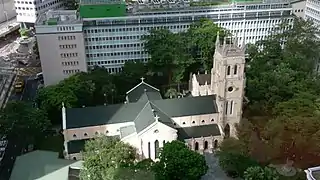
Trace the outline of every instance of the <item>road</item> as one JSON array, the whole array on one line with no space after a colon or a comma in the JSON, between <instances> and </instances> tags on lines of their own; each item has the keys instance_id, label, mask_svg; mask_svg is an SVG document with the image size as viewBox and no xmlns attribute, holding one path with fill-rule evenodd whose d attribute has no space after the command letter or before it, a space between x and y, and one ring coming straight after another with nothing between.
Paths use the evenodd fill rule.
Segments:
<instances>
[{"instance_id":1,"label":"road","mask_svg":"<svg viewBox=\"0 0 320 180\"><path fill-rule=\"evenodd\" d=\"M24 149L26 148L23 143L14 137L8 137L8 144L3 160L1 161L0 170L0 180L9 180L10 178L11 172L13 168L16 157L21 155ZM9 96L9 100L20 100L28 102L32 102L36 95L37 89L39 82L36 80L34 80L35 75L31 76L22 76L21 78L25 80L25 87L23 92L18 94L13 92L12 93L10 98Z\"/></svg>"}]
</instances>

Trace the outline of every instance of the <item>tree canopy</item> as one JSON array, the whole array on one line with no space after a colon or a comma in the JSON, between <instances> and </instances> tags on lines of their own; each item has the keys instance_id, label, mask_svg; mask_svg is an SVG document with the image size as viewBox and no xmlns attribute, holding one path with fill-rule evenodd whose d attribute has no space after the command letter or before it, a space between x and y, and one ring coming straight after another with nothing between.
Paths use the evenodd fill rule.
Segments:
<instances>
[{"instance_id":1,"label":"tree canopy","mask_svg":"<svg viewBox=\"0 0 320 180\"><path fill-rule=\"evenodd\" d=\"M274 31L272 35L265 39L255 45L248 46L249 61L246 71L247 82L246 95L250 101L247 117L249 121L245 126L240 127L240 139L247 147L249 155L262 162L286 162L287 159L293 160L295 166L302 168L311 167L320 164L320 158L316 155L320 153L320 142L318 138L320 132L315 127L319 126L320 119L319 110L320 80L318 74L315 73L315 66L320 56L320 41L314 36L318 34L318 29L311 22L296 18L292 28L286 28L286 24L281 25L283 31L281 34ZM254 117L255 116L260 116L260 118Z\"/></svg>"},{"instance_id":2,"label":"tree canopy","mask_svg":"<svg viewBox=\"0 0 320 180\"><path fill-rule=\"evenodd\" d=\"M253 167L249 167L244 173L244 179L247 180L279 180L279 176L277 172L274 170L270 168L266 167L255 166Z\"/></svg>"},{"instance_id":3,"label":"tree canopy","mask_svg":"<svg viewBox=\"0 0 320 180\"><path fill-rule=\"evenodd\" d=\"M6 105L0 112L0 125L2 133L10 136L14 136L19 138L23 138L27 137L32 139L26 139L26 141L31 141L35 138L40 135L47 130L50 125L50 121L48 120L47 115L43 110L34 108L30 105L21 101L9 101Z\"/></svg>"},{"instance_id":4,"label":"tree canopy","mask_svg":"<svg viewBox=\"0 0 320 180\"><path fill-rule=\"evenodd\" d=\"M153 160L144 160L136 163L136 149L128 144L125 143L114 137L101 136L94 139L90 140L85 143L85 148L82 154L84 162L83 167L80 171L80 175L81 179L86 180L153 180L155 175L151 171L151 167L153 164Z\"/></svg>"},{"instance_id":5,"label":"tree canopy","mask_svg":"<svg viewBox=\"0 0 320 180\"><path fill-rule=\"evenodd\" d=\"M185 32L174 33L166 29L152 29L149 35L144 37L145 43L144 49L151 55L151 60L148 62L151 69L155 72L160 72L165 75L168 75L169 81L168 79L169 85L172 82L180 84L184 79L189 77L189 72L201 70L209 70L212 68L214 49L215 51L215 43L217 32L221 32L222 37L224 33L223 29L219 27L211 20L204 19L191 25L191 27Z\"/></svg>"},{"instance_id":6,"label":"tree canopy","mask_svg":"<svg viewBox=\"0 0 320 180\"><path fill-rule=\"evenodd\" d=\"M184 179L193 180L199 180L207 172L208 168L204 156L199 154L199 153L191 150L183 143L179 141L173 141L165 144L163 148L160 153L159 162L156 162L153 168L155 175L157 180L180 180Z\"/></svg>"}]
</instances>

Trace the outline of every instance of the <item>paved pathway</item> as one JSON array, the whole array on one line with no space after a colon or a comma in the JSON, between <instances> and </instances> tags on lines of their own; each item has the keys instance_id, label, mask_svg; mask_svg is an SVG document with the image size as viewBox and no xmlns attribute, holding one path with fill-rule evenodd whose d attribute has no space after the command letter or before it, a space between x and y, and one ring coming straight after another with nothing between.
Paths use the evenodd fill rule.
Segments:
<instances>
[{"instance_id":1,"label":"paved pathway","mask_svg":"<svg viewBox=\"0 0 320 180\"><path fill-rule=\"evenodd\" d=\"M202 179L200 180L232 180L232 178L228 177L227 176L219 166L218 163L218 159L214 155L209 153L205 153L204 155L206 160L209 167L209 169L206 175L202 177Z\"/></svg>"}]
</instances>

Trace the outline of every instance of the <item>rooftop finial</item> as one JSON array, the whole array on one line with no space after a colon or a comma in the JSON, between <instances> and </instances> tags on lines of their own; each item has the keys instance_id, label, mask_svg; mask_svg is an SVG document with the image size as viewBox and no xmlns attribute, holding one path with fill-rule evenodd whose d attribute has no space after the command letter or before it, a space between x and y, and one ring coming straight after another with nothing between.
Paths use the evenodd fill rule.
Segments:
<instances>
[{"instance_id":1,"label":"rooftop finial","mask_svg":"<svg viewBox=\"0 0 320 180\"><path fill-rule=\"evenodd\" d=\"M143 77L142 77L140 78L143 83L145 78Z\"/></svg>"},{"instance_id":2,"label":"rooftop finial","mask_svg":"<svg viewBox=\"0 0 320 180\"><path fill-rule=\"evenodd\" d=\"M157 122L158 122L158 121L160 117L157 115L154 117Z\"/></svg>"},{"instance_id":3,"label":"rooftop finial","mask_svg":"<svg viewBox=\"0 0 320 180\"><path fill-rule=\"evenodd\" d=\"M218 46L220 45L220 38L219 34L220 32L218 30L216 38L216 42L215 45Z\"/></svg>"},{"instance_id":4,"label":"rooftop finial","mask_svg":"<svg viewBox=\"0 0 320 180\"><path fill-rule=\"evenodd\" d=\"M62 102L62 108L65 108L64 102Z\"/></svg>"}]
</instances>

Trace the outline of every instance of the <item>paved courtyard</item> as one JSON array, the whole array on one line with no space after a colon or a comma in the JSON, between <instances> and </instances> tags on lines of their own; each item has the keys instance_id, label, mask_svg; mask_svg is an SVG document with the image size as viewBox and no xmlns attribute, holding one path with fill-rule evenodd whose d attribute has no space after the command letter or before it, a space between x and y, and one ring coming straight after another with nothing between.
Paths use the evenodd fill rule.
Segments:
<instances>
[{"instance_id":1,"label":"paved courtyard","mask_svg":"<svg viewBox=\"0 0 320 180\"><path fill-rule=\"evenodd\" d=\"M202 177L202 179L200 180L233 180L232 178L228 177L227 176L220 167L219 167L217 158L216 157L215 158L213 154L205 153L204 155L206 160L209 167L209 169L206 175Z\"/></svg>"}]
</instances>

